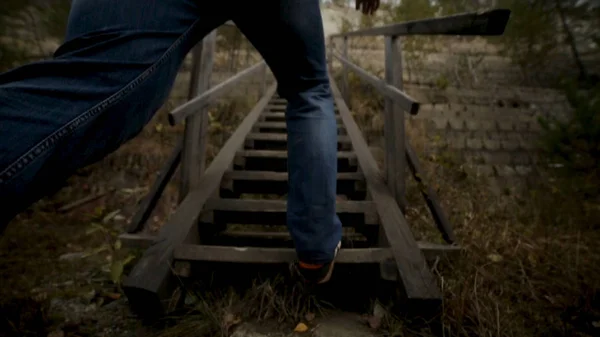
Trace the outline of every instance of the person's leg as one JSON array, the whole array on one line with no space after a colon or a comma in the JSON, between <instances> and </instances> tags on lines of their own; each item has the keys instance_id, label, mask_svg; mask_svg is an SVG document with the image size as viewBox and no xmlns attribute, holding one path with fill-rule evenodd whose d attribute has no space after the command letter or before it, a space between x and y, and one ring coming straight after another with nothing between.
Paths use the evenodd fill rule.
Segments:
<instances>
[{"instance_id":1,"label":"person's leg","mask_svg":"<svg viewBox=\"0 0 600 337\"><path fill-rule=\"evenodd\" d=\"M327 264L333 260L336 248L341 238L341 223L336 214L337 132L333 101L327 70L323 27L318 0L266 0L258 2L244 2L247 10L235 15L233 20L265 59L277 79L279 95L288 100L287 113L289 190L288 197L287 224L297 250L299 260L311 264Z\"/></svg>"},{"instance_id":2,"label":"person's leg","mask_svg":"<svg viewBox=\"0 0 600 337\"><path fill-rule=\"evenodd\" d=\"M205 35L228 19L221 1L171 0L73 0L65 42L56 52L53 59L26 65L0 75L0 233L13 217L62 182L77 169L99 160L139 133L167 98L181 63L188 51Z\"/></svg>"}]
</instances>

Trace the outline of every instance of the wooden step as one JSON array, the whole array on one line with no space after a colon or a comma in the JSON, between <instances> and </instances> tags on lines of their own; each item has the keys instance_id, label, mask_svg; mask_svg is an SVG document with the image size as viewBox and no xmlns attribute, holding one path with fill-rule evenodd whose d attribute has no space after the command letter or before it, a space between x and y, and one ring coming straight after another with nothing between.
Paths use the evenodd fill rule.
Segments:
<instances>
[{"instance_id":1,"label":"wooden step","mask_svg":"<svg viewBox=\"0 0 600 337\"><path fill-rule=\"evenodd\" d=\"M177 260L244 263L263 264L287 264L296 260L297 256L294 248L271 248L249 247L223 246L195 245L193 244L182 244L174 249L174 258ZM349 263L377 263L393 259L392 251L388 248L341 248L336 258L336 263L346 264ZM453 254L460 252L461 247L428 243L418 243L419 247L427 260L441 259Z\"/></svg>"},{"instance_id":2,"label":"wooden step","mask_svg":"<svg viewBox=\"0 0 600 337\"><path fill-rule=\"evenodd\" d=\"M283 112L264 112L260 115L264 120L265 121L285 121L285 113ZM336 115L336 119L340 124L342 120L341 118L337 113Z\"/></svg>"},{"instance_id":3,"label":"wooden step","mask_svg":"<svg viewBox=\"0 0 600 337\"><path fill-rule=\"evenodd\" d=\"M263 239L277 240L281 240L285 241L292 240L290 233L286 230L276 231L271 230L269 231L262 231L252 230L248 228L243 227L239 227L235 229L228 229L219 234L219 235L231 237ZM342 236L344 240L351 241L361 241L366 240L362 234L355 232L343 231Z\"/></svg>"},{"instance_id":4,"label":"wooden step","mask_svg":"<svg viewBox=\"0 0 600 337\"><path fill-rule=\"evenodd\" d=\"M246 149L254 149L259 150L263 149L280 150L285 150L287 147L287 134L283 133L251 133L246 137L246 141L245 143ZM338 150L344 151L345 150L351 150L352 147L351 142L349 137L345 136L338 136Z\"/></svg>"},{"instance_id":5,"label":"wooden step","mask_svg":"<svg viewBox=\"0 0 600 337\"><path fill-rule=\"evenodd\" d=\"M254 132L265 133L287 133L287 124L283 121L275 122L269 121L271 122L259 122L254 125L253 130ZM339 124L337 126L337 131L338 135L345 135L346 133L343 125Z\"/></svg>"},{"instance_id":6,"label":"wooden step","mask_svg":"<svg viewBox=\"0 0 600 337\"><path fill-rule=\"evenodd\" d=\"M248 226L239 226L234 229L228 229L214 236L209 243L202 243L204 244L222 246L266 247L285 248L294 248L294 242L286 227L281 227L285 230L279 231L265 231L264 229L254 230ZM342 248L368 248L371 244L365 236L357 232L343 231L342 236Z\"/></svg>"},{"instance_id":7,"label":"wooden step","mask_svg":"<svg viewBox=\"0 0 600 337\"><path fill-rule=\"evenodd\" d=\"M213 212L213 219L215 223L222 224L251 224L278 225L285 226L286 222L287 200L230 199L214 198L207 201L204 210ZM337 201L336 206L336 211L343 225L348 226L378 225L378 217L375 210L375 205L369 201Z\"/></svg>"},{"instance_id":8,"label":"wooden step","mask_svg":"<svg viewBox=\"0 0 600 337\"><path fill-rule=\"evenodd\" d=\"M274 111L272 112L279 111L286 111L287 105L287 103L270 102L269 105L266 106L265 110L268 111ZM336 105L335 107L334 105L334 110L337 114L339 111L339 110Z\"/></svg>"},{"instance_id":9,"label":"wooden step","mask_svg":"<svg viewBox=\"0 0 600 337\"><path fill-rule=\"evenodd\" d=\"M283 150L241 150L236 153L236 157L234 159L234 168L241 170L253 170L275 171L279 172L283 171L287 171L287 164L288 152ZM337 155L338 161L338 172L353 172L357 171L358 165L354 152L350 151L339 151Z\"/></svg>"},{"instance_id":10,"label":"wooden step","mask_svg":"<svg viewBox=\"0 0 600 337\"><path fill-rule=\"evenodd\" d=\"M225 172L221 184L221 193L225 195L231 195L235 196L242 193L255 194L272 194L283 195L288 193L288 176L287 172L264 171L232 171L230 170ZM337 173L337 195L347 195L352 200L365 199L366 187L364 176L358 172L349 172L347 173Z\"/></svg>"}]
</instances>

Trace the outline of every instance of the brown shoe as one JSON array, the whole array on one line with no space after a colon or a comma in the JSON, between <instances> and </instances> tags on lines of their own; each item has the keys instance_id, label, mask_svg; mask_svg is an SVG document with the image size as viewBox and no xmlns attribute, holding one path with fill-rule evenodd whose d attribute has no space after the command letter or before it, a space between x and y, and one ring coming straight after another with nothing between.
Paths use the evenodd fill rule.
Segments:
<instances>
[{"instance_id":1,"label":"brown shoe","mask_svg":"<svg viewBox=\"0 0 600 337\"><path fill-rule=\"evenodd\" d=\"M311 264L299 261L294 264L294 268L297 272L303 279L307 283L322 284L328 282L331 278L334 266L335 259L341 247L341 240L335 248L334 256L334 260L328 263L324 264Z\"/></svg>"}]
</instances>

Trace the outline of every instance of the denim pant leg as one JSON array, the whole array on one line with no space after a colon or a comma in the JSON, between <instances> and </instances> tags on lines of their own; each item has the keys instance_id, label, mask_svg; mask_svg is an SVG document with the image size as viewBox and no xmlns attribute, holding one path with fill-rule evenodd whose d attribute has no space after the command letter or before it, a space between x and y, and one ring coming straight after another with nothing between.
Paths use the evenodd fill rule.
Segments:
<instances>
[{"instance_id":1,"label":"denim pant leg","mask_svg":"<svg viewBox=\"0 0 600 337\"><path fill-rule=\"evenodd\" d=\"M288 195L287 224L300 260L310 263L326 263L333 259L334 250L341 238L341 223L336 214L337 136L337 126L327 70L323 26L318 0L267 0L263 2L247 1L248 10L241 10L232 19L263 56L277 79L279 94L288 100L287 114L289 191Z\"/></svg>"},{"instance_id":2,"label":"denim pant leg","mask_svg":"<svg viewBox=\"0 0 600 337\"><path fill-rule=\"evenodd\" d=\"M222 5L192 0L73 0L65 41L56 52L53 59L26 65L0 75L0 233L14 216L61 183L77 169L99 160L139 133L143 127L166 100L182 61L191 47L210 31L227 20Z\"/></svg>"}]
</instances>

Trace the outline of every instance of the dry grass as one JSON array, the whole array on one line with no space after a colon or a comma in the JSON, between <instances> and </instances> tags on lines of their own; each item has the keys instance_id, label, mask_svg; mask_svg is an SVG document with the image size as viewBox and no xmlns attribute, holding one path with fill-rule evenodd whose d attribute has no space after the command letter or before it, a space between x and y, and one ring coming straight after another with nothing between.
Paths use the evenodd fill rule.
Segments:
<instances>
[{"instance_id":1,"label":"dry grass","mask_svg":"<svg viewBox=\"0 0 600 337\"><path fill-rule=\"evenodd\" d=\"M439 153L431 156L421 156L428 183L435 187L464 250L459 260L437 267L444 293L443 325L446 336L591 336L600 333L600 271L597 267L600 262L600 203L577 193L577 186L572 185L573 179L561 178L551 172L541 171L522 188L508 185L502 195L490 192L490 178L476 175L473 169L457 160L451 153ZM376 116L382 111L381 98L351 79L353 111L358 111L356 118L367 138L377 139L381 137L382 124ZM439 239L439 235L432 235L433 222L415 184L408 185L409 203L407 218L418 238ZM407 130L409 139L422 155L429 141L424 130L417 128ZM410 335L404 327L399 336ZM403 323L395 322L396 330Z\"/></svg>"}]
</instances>

